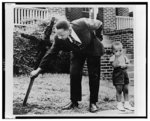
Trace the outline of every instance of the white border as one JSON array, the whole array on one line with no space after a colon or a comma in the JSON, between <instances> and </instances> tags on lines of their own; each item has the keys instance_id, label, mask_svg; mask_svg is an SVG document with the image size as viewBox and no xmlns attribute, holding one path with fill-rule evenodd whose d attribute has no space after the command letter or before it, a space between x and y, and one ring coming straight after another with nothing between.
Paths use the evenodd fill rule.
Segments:
<instances>
[{"instance_id":1,"label":"white border","mask_svg":"<svg viewBox=\"0 0 150 121\"><path fill-rule=\"evenodd\" d=\"M135 91L135 95L137 110L136 114L138 115L136 116L145 116L145 76L145 61L146 63L145 54L145 48L146 42L145 33L145 19L144 15L146 14L143 14L145 11L143 7L138 6L136 7L135 22L135 49L135 60L138 60L136 61L135 62L135 70L138 72L135 72L135 80L136 80L135 84L137 85ZM5 44L6 51L5 49L6 55L5 53L6 59L6 81L6 102L5 100L6 108L6 113L5 117L8 118L12 118L15 116L13 115L12 114L12 96L13 90L12 83L13 85L12 67L13 64L11 60L13 60L13 39L12 41L13 36L12 35L13 27L11 23L13 19L11 17L14 14L11 12L12 8L8 8L8 11L6 11L6 15L12 15L10 16L6 16L6 26L6 30L5 33L7 34L6 39L6 46ZM47 2L49 2L48 0ZM12 78L10 78L11 76Z\"/></svg>"},{"instance_id":2,"label":"white border","mask_svg":"<svg viewBox=\"0 0 150 121\"><path fill-rule=\"evenodd\" d=\"M13 30L14 26L13 21L13 5L11 4L5 4L5 40L6 38L5 43L5 97L6 95L5 102L5 117L8 118L13 118L13 99L12 101L13 97Z\"/></svg>"},{"instance_id":3,"label":"white border","mask_svg":"<svg viewBox=\"0 0 150 121\"><path fill-rule=\"evenodd\" d=\"M135 52L134 58L135 58L134 62L135 62L134 68L135 66L135 78L134 82L136 86L135 87L135 98L137 110L137 115L139 116L143 116L147 113L145 112L146 110L146 99L145 101L146 93L145 94L146 86L146 75L145 77L146 71L146 39L146 7L141 5L140 6L136 6L135 17L135 22L134 29L135 27L134 35L135 49L134 54Z\"/></svg>"}]
</instances>

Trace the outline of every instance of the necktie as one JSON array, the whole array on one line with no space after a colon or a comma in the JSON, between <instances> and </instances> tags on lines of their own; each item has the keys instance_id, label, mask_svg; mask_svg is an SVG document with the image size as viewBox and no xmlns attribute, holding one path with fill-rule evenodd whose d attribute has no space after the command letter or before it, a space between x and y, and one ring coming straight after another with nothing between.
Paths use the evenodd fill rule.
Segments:
<instances>
[{"instance_id":1,"label":"necktie","mask_svg":"<svg viewBox=\"0 0 150 121\"><path fill-rule=\"evenodd\" d=\"M76 41L71 35L69 36L72 41L72 43L78 46L80 46L82 44L77 41Z\"/></svg>"}]
</instances>

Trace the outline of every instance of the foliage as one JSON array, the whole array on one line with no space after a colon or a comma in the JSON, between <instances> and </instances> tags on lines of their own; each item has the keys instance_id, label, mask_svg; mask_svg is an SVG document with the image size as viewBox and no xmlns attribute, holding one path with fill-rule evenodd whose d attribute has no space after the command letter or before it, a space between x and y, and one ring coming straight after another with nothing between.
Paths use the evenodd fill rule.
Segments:
<instances>
[{"instance_id":1,"label":"foliage","mask_svg":"<svg viewBox=\"0 0 150 121\"><path fill-rule=\"evenodd\" d=\"M37 64L37 60L39 59L38 54L39 47L41 46L41 40L44 41L43 38L43 34L45 29L48 24L49 23L44 21L42 22L41 22L35 26L31 27L25 27L24 31L23 32L21 27L15 27L14 34L13 34L14 52L13 58L14 58L13 64L14 70L14 75L27 74L28 74L34 69L36 64ZM58 58L53 58L49 63L49 64L45 70L46 72L59 73L69 73L70 58L70 54L68 53L61 52L60 54L59 52ZM38 40L34 40L23 38L21 35L21 33L23 33L31 35L36 37L37 39ZM51 40L50 42L52 42Z\"/></svg>"},{"instance_id":2,"label":"foliage","mask_svg":"<svg viewBox=\"0 0 150 121\"><path fill-rule=\"evenodd\" d=\"M28 74L33 68L36 60L37 50L36 52L37 48L36 49L38 42L31 41L27 39L20 37L20 33L16 32L15 31L13 36L14 40L14 53L13 57L14 59L13 63L14 71L15 76L17 73L17 75L20 74Z\"/></svg>"}]
</instances>

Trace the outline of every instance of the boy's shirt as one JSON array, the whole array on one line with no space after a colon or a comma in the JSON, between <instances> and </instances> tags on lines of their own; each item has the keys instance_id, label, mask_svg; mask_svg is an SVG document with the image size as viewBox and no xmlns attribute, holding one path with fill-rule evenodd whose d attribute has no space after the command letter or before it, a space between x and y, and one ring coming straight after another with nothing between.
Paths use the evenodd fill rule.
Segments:
<instances>
[{"instance_id":1,"label":"boy's shirt","mask_svg":"<svg viewBox=\"0 0 150 121\"><path fill-rule=\"evenodd\" d=\"M126 64L129 64L130 62L128 58L124 55L120 55L122 56L118 57L117 61L119 61L119 65L122 66ZM113 62L117 59L116 58L114 54L113 56L111 56L109 61L112 62Z\"/></svg>"}]
</instances>

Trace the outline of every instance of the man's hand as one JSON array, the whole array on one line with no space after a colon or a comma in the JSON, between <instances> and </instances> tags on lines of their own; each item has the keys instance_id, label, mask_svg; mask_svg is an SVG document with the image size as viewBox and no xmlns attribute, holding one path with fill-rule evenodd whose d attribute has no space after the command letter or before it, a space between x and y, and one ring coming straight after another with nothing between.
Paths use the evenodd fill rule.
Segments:
<instances>
[{"instance_id":1,"label":"man's hand","mask_svg":"<svg viewBox=\"0 0 150 121\"><path fill-rule=\"evenodd\" d=\"M36 68L38 69L34 70L30 73L30 77L32 78L36 78L39 74L41 72L41 68Z\"/></svg>"}]
</instances>

